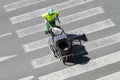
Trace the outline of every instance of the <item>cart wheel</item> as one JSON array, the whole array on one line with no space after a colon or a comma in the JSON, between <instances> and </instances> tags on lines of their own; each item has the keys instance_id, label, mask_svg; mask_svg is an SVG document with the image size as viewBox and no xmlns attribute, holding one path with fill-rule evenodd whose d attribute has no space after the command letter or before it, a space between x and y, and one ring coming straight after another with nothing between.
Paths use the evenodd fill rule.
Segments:
<instances>
[{"instance_id":1,"label":"cart wheel","mask_svg":"<svg viewBox=\"0 0 120 80\"><path fill-rule=\"evenodd\" d=\"M66 60L63 58L62 61L64 65L66 61Z\"/></svg>"},{"instance_id":2,"label":"cart wheel","mask_svg":"<svg viewBox=\"0 0 120 80\"><path fill-rule=\"evenodd\" d=\"M53 48L52 44L50 44L50 47L55 57L57 58L56 54L54 53L56 53Z\"/></svg>"},{"instance_id":3,"label":"cart wheel","mask_svg":"<svg viewBox=\"0 0 120 80\"><path fill-rule=\"evenodd\" d=\"M63 63L64 64L65 64L68 58L66 57L65 57L62 59Z\"/></svg>"},{"instance_id":4,"label":"cart wheel","mask_svg":"<svg viewBox=\"0 0 120 80\"><path fill-rule=\"evenodd\" d=\"M54 57L58 58L55 51L53 50Z\"/></svg>"},{"instance_id":5,"label":"cart wheel","mask_svg":"<svg viewBox=\"0 0 120 80\"><path fill-rule=\"evenodd\" d=\"M74 54L71 54L70 58L73 58L74 56Z\"/></svg>"}]
</instances>

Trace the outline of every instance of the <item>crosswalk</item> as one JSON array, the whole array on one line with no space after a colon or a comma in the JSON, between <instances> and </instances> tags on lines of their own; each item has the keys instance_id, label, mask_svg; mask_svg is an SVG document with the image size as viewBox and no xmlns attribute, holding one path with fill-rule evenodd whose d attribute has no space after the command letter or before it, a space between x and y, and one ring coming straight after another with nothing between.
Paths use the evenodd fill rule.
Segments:
<instances>
[{"instance_id":1,"label":"crosswalk","mask_svg":"<svg viewBox=\"0 0 120 80\"><path fill-rule=\"evenodd\" d=\"M76 1L72 0L69 0L69 1L59 4L57 4L53 6L51 6L37 10L23 14L16 16L10 18L11 23L14 24L18 23L29 20L34 18L39 17L44 13L47 12L48 9L51 8L55 9L55 10L59 11L69 8L77 6L83 4L93 1L94 0L74 0Z\"/></svg>"},{"instance_id":2,"label":"crosswalk","mask_svg":"<svg viewBox=\"0 0 120 80\"><path fill-rule=\"evenodd\" d=\"M109 20L107 20L100 22L94 23L84 27L80 28L79 27L76 31L76 29L68 32L70 34L74 34L75 33L80 34L84 33L88 34L91 33L104 29L115 26L115 25L112 21L108 19ZM45 47L49 45L47 45L48 43L48 38L44 38L46 39L43 39L33 42L23 45L23 47L25 51L25 52L29 52L34 51L38 49L44 48Z\"/></svg>"},{"instance_id":3,"label":"crosswalk","mask_svg":"<svg viewBox=\"0 0 120 80\"><path fill-rule=\"evenodd\" d=\"M104 38L99 39L94 41L89 42L85 44L84 44L86 48L87 51L89 52L93 50L101 48L107 46L117 43L119 43L120 41L120 36L119 38L120 34L120 33L116 34L113 35L109 36L108 36ZM54 62L60 61L52 56L54 55L48 55L43 57L42 57L38 59L33 60L32 63L34 68L37 68L45 66L49 64L56 63ZM116 40L113 40L114 39Z\"/></svg>"},{"instance_id":4,"label":"crosswalk","mask_svg":"<svg viewBox=\"0 0 120 80\"><path fill-rule=\"evenodd\" d=\"M118 52L112 53L112 54L101 57L100 57L96 59L91 60L88 64L84 65L80 66L82 65L77 65L64 69L63 69L59 71L54 72L38 78L40 79L38 80L64 80L68 78L73 77L77 75L79 75L86 72L96 69L109 65L113 63L118 62L120 61L120 56L119 52L120 54L119 50ZM114 59L115 60L112 59L113 57ZM116 56L117 54L117 58Z\"/></svg>"},{"instance_id":5,"label":"crosswalk","mask_svg":"<svg viewBox=\"0 0 120 80\"><path fill-rule=\"evenodd\" d=\"M80 20L91 17L97 15L101 14L105 12L103 8L99 6L99 7L94 8L80 12L73 14L60 18L61 22L61 25L69 24L70 23ZM45 25L45 23L40 23L42 24L39 24L26 28L19 30L16 31L17 34L19 38L25 37L29 35L44 31Z\"/></svg>"},{"instance_id":6,"label":"crosswalk","mask_svg":"<svg viewBox=\"0 0 120 80\"><path fill-rule=\"evenodd\" d=\"M120 78L120 71L117 72L112 74L111 74L101 78L95 80L119 80Z\"/></svg>"},{"instance_id":7,"label":"crosswalk","mask_svg":"<svg viewBox=\"0 0 120 80\"><path fill-rule=\"evenodd\" d=\"M85 65L81 65L77 64L73 66L68 66L56 71L48 73L44 75L38 74L38 77L34 76L34 73L30 73L33 75L31 76L25 77L21 77L21 78L17 80L61 80L69 79L76 76L95 70L99 70L101 68L111 65L115 63L120 62L120 51L116 51L109 54L103 55L100 57L92 59L86 64ZM31 20L35 20L35 18L41 18L41 15L46 12L49 8L53 8L55 10L60 11L64 11L64 13L66 12L65 10L73 8L77 9L83 5L84 5L98 1L96 0L67 0L64 2L60 3L49 6L36 10L18 15L13 16L9 18L11 25L20 25L16 23L18 23L27 22L25 21ZM98 19L100 15L106 15L107 10L103 7L100 5L98 6L97 6L85 9L82 11L78 11L75 13L70 14L66 16L63 16L60 18L61 22L61 26L65 26L63 27L67 28L69 27L65 27L67 25L71 26L71 23L75 25L75 23L78 23L79 25L79 22L84 20L85 21L88 19L93 19L93 17L98 17ZM81 34L85 33L87 35L97 34L98 32L114 28L116 29L117 27L116 23L111 18L107 17L107 18L97 20L96 22L89 23L89 25L86 21L86 25L75 28L68 31L65 31L69 34ZM116 33L105 36L92 41L89 41L82 44L83 46L84 44L85 48L89 56L89 52L94 51L99 49L104 48L111 46L115 44L119 44L120 42L120 32L116 32ZM18 39L28 38L29 36L33 36L34 39L33 33L35 35L44 33L43 32L45 27L45 23L40 22L39 24L29 26L25 26L23 29L19 29L19 28L15 31L15 35L16 33ZM39 68L39 69L44 67L45 68L49 66L51 66L51 64L55 64L54 67L55 69L56 64L58 65L60 64L56 63L60 61L54 57L50 52L48 54L44 56L40 56L37 58L33 59L28 62L32 63L30 64L34 71L35 70ZM30 43L25 43L21 46L24 51L24 53L30 53L31 51L31 54L36 52L37 50L41 51L46 48L48 47L48 39L46 35L44 38L42 37L39 38L39 40L28 42ZM3 7L7 13L27 7L32 6L39 3L40 5L48 0L20 0L18 1L13 3L5 4ZM96 80L119 80L120 73L119 71L112 74L106 75L100 78L99 76ZM1 58L0 60L2 61L5 59ZM40 54L44 53L45 52L40 52ZM14 57L16 56L12 56L9 58ZM90 55L94 55L94 52L93 54ZM8 36L10 34L9 32Z\"/></svg>"},{"instance_id":8,"label":"crosswalk","mask_svg":"<svg viewBox=\"0 0 120 80\"><path fill-rule=\"evenodd\" d=\"M39 3L47 0L22 0L20 1L8 4L3 6L4 7L6 12L12 11L18 9L28 6Z\"/></svg>"}]
</instances>

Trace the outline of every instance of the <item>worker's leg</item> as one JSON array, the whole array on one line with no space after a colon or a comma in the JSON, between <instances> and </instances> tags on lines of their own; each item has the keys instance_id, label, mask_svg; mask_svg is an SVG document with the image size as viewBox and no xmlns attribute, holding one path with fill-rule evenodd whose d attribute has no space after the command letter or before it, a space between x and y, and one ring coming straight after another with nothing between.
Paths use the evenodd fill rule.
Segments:
<instances>
[{"instance_id":1,"label":"worker's leg","mask_svg":"<svg viewBox=\"0 0 120 80\"><path fill-rule=\"evenodd\" d=\"M48 33L50 28L51 27L56 26L55 23L55 21L51 21L44 23L46 24L46 28L45 32Z\"/></svg>"},{"instance_id":2,"label":"worker's leg","mask_svg":"<svg viewBox=\"0 0 120 80\"><path fill-rule=\"evenodd\" d=\"M45 33L47 34L50 28L50 25L47 23L45 23L46 25Z\"/></svg>"}]
</instances>

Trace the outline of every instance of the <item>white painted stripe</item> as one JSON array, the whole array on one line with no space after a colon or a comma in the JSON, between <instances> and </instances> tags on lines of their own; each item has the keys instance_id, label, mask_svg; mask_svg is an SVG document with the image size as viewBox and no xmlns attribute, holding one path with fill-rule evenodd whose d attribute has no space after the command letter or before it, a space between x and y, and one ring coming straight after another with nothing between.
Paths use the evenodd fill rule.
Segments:
<instances>
[{"instance_id":1,"label":"white painted stripe","mask_svg":"<svg viewBox=\"0 0 120 80\"><path fill-rule=\"evenodd\" d=\"M114 73L103 77L95 80L120 80L120 71L115 73Z\"/></svg>"},{"instance_id":2,"label":"white painted stripe","mask_svg":"<svg viewBox=\"0 0 120 80\"><path fill-rule=\"evenodd\" d=\"M46 38L41 40L40 40L30 43L23 45L23 47L25 51L26 52L30 52L44 47L48 46L48 38Z\"/></svg>"},{"instance_id":3,"label":"white painted stripe","mask_svg":"<svg viewBox=\"0 0 120 80\"><path fill-rule=\"evenodd\" d=\"M13 17L10 18L11 23L14 24L18 23L32 19L38 17L42 16L40 15L42 14L46 12L48 12L46 11L50 8L52 8L58 11L62 10L76 6L90 2L95 1L93 0L71 0L61 3L51 6L47 7L37 10L23 14Z\"/></svg>"},{"instance_id":4,"label":"white painted stripe","mask_svg":"<svg viewBox=\"0 0 120 80\"><path fill-rule=\"evenodd\" d=\"M100 30L101 30L115 26L117 25L115 24L114 23L111 19L107 19L107 20L97 22L83 27L75 29L66 33L71 34L84 34L82 33L88 34L99 31Z\"/></svg>"},{"instance_id":5,"label":"white painted stripe","mask_svg":"<svg viewBox=\"0 0 120 80\"><path fill-rule=\"evenodd\" d=\"M20 79L18 80L31 80L35 77L33 75L31 76Z\"/></svg>"},{"instance_id":6,"label":"white painted stripe","mask_svg":"<svg viewBox=\"0 0 120 80\"><path fill-rule=\"evenodd\" d=\"M46 56L45 56L32 60L31 63L33 67L34 68L38 68L51 64L56 62L60 60L56 59L53 55L48 55Z\"/></svg>"},{"instance_id":7,"label":"white painted stripe","mask_svg":"<svg viewBox=\"0 0 120 80\"><path fill-rule=\"evenodd\" d=\"M22 29L16 31L16 35L17 34L19 38L22 38L30 35L33 34L43 31L45 28L44 29L45 25L44 23L41 24L39 24L32 26Z\"/></svg>"},{"instance_id":8,"label":"white painted stripe","mask_svg":"<svg viewBox=\"0 0 120 80\"><path fill-rule=\"evenodd\" d=\"M0 62L13 58L17 56L18 55L12 55L12 56L0 57Z\"/></svg>"},{"instance_id":9,"label":"white painted stripe","mask_svg":"<svg viewBox=\"0 0 120 80\"><path fill-rule=\"evenodd\" d=\"M3 6L5 8L6 12L12 11L17 9L21 8L35 4L45 1L46 0L20 0L20 1L8 4Z\"/></svg>"},{"instance_id":10,"label":"white painted stripe","mask_svg":"<svg viewBox=\"0 0 120 80\"><path fill-rule=\"evenodd\" d=\"M109 19L107 20L102 21L86 26L85 26L81 28L76 29L72 31L66 33L72 33L70 34L78 33L76 34L86 33L86 34L94 32L105 29L111 27L115 26L115 24ZM36 41L34 42L23 45L23 47L26 53L29 52L34 51L38 49L43 48L47 46L48 46L48 38L44 38L46 39Z\"/></svg>"},{"instance_id":11,"label":"white painted stripe","mask_svg":"<svg viewBox=\"0 0 120 80\"><path fill-rule=\"evenodd\" d=\"M10 33L8 33L0 35L0 38L7 36L12 35L11 31Z\"/></svg>"},{"instance_id":12,"label":"white painted stripe","mask_svg":"<svg viewBox=\"0 0 120 80\"><path fill-rule=\"evenodd\" d=\"M112 39L113 37L115 39L120 36L120 32L119 34L117 34L103 38L90 42L83 44L84 45L85 45L87 51L89 51L101 48L102 47L103 47L114 44L115 43L120 42L120 41L119 37L117 40L119 40L117 42ZM47 55L47 56L42 57L32 60L31 63L33 67L34 68L38 68L51 64L56 62L60 60L57 59L53 57L55 56L51 55ZM95 26L100 27L98 28L103 27L101 25L98 26L98 22L97 24L96 22L97 25ZM76 32L80 31L79 28ZM103 20L104 24L107 24L104 22ZM92 32L95 30L91 31L93 30L90 31ZM89 26L88 30L90 28ZM107 19L106 22L108 21ZM99 23L100 24L100 21Z\"/></svg>"},{"instance_id":13,"label":"white painted stripe","mask_svg":"<svg viewBox=\"0 0 120 80\"><path fill-rule=\"evenodd\" d=\"M117 43L119 43L120 41L120 33L116 33L118 34L115 34L108 36L104 38L99 39L94 41L89 42L85 44L83 44L87 47L84 48L87 48L85 49L89 51L100 48L111 45ZM86 46L86 45L87 45L88 46Z\"/></svg>"},{"instance_id":14,"label":"white painted stripe","mask_svg":"<svg viewBox=\"0 0 120 80\"><path fill-rule=\"evenodd\" d=\"M120 61L120 51L114 53L101 57L100 57L96 59L90 60L89 63L88 63L85 65L77 65L67 68L54 72L47 75L46 75L39 77L39 80L62 80L76 76L82 74L96 69L101 68L108 65L115 63Z\"/></svg>"},{"instance_id":15,"label":"white painted stripe","mask_svg":"<svg viewBox=\"0 0 120 80\"><path fill-rule=\"evenodd\" d=\"M67 24L73 22L78 21L76 20L81 20L87 18L100 14L101 14L105 12L103 8L99 6L99 7L94 8L80 12L70 15L60 18L61 22L61 25ZM38 24L33 26L30 26L30 27L19 30L16 31L16 32L19 37L20 38L33 34L43 31L44 31L45 25L43 22L42 24Z\"/></svg>"}]
</instances>

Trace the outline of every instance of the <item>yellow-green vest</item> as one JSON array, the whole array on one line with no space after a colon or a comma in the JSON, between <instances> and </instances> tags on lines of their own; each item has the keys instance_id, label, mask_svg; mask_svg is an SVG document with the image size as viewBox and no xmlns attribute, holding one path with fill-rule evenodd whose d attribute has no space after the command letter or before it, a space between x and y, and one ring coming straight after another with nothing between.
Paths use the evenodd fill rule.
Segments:
<instances>
[{"instance_id":1,"label":"yellow-green vest","mask_svg":"<svg viewBox=\"0 0 120 80\"><path fill-rule=\"evenodd\" d=\"M56 16L60 13L58 11L54 11L54 14L52 15L50 15L47 13L44 14L41 16L45 18L49 21L55 20Z\"/></svg>"}]
</instances>

